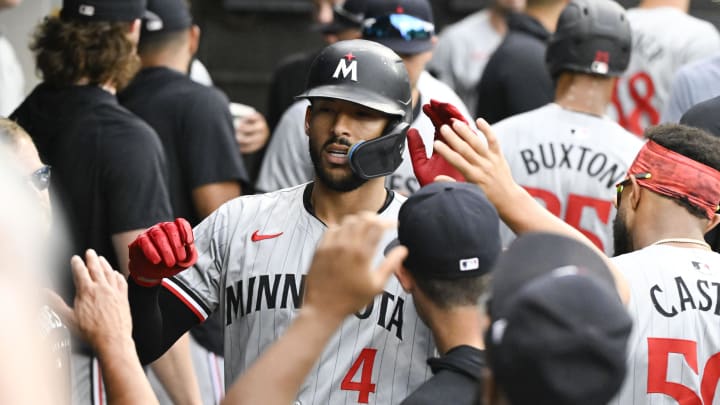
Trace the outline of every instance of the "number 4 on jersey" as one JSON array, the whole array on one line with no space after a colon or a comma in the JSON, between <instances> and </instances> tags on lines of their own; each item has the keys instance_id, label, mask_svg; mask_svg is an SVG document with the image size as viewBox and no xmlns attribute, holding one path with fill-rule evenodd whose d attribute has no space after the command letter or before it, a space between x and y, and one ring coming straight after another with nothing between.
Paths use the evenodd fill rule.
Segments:
<instances>
[{"instance_id":1,"label":"number 4 on jersey","mask_svg":"<svg viewBox=\"0 0 720 405\"><path fill-rule=\"evenodd\" d=\"M369 403L369 393L375 393L376 386L372 381L372 373L377 349L364 348L361 352L344 377L341 383L341 390L358 391L358 403ZM358 373L360 369L360 382L353 381Z\"/></svg>"}]
</instances>

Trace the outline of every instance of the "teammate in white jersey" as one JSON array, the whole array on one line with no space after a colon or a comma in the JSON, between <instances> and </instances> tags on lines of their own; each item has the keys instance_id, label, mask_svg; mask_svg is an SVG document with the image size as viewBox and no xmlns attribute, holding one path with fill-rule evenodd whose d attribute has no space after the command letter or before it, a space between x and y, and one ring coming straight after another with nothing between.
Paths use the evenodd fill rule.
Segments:
<instances>
[{"instance_id":1,"label":"teammate in white jersey","mask_svg":"<svg viewBox=\"0 0 720 405\"><path fill-rule=\"evenodd\" d=\"M308 90L301 96L310 100L305 122L315 173L315 182L267 194L242 197L225 204L194 230L199 256L194 266L160 284L161 278L173 276L191 264L194 250L192 232L173 223L165 223L152 228L130 246L132 269L130 287L135 337L141 359L146 362L160 355L179 335L217 310L225 321L225 373L227 387L288 327L302 303L304 279L317 243L330 225L340 222L344 216L362 211L378 211L381 218L396 219L403 198L385 188L385 178L399 164L411 115L409 79L401 59L386 47L368 40L341 41L324 49L312 65L308 78ZM430 332L414 312L411 298L393 277L385 287L385 292L364 309L344 321L299 392L296 403L356 404L361 403L395 404L431 375L425 361L435 350ZM174 249L163 253L163 257L152 255L154 242L164 247L170 241ZM383 236L381 246L385 246L397 233L394 229ZM380 250L375 262L383 258Z\"/></svg>"},{"instance_id":2,"label":"teammate in white jersey","mask_svg":"<svg viewBox=\"0 0 720 405\"><path fill-rule=\"evenodd\" d=\"M622 297L627 298L627 282L631 292L628 306L635 325L629 345L628 370L624 386L612 404L718 404L720 400L717 390L720 335L718 328L720 293L720 256L711 252L702 236L718 224L720 217L717 212L720 199L720 140L698 129L680 125L669 124L649 129L645 134L649 140L641 149L629 170L626 179L617 185L617 214L614 224L615 251L619 254L630 252L615 259L611 267L622 273L616 279ZM461 172L467 180L481 186L503 220L515 231L523 232L543 230L573 235L572 229L545 210L513 180L497 140L486 122L478 119L478 127L486 134L488 145L483 144L466 125L457 121L440 129L446 143L435 142L435 151ZM587 240L576 232L575 238Z\"/></svg>"},{"instance_id":3,"label":"teammate in white jersey","mask_svg":"<svg viewBox=\"0 0 720 405\"><path fill-rule=\"evenodd\" d=\"M618 81L613 97L613 104L608 112L624 127L639 136L650 125L657 125L669 99L673 76L681 66L693 61L710 56L720 51L720 35L712 24L686 14L691 0L642 0L638 8L630 9L627 14L633 31L632 55L629 66L622 78Z\"/></svg>"},{"instance_id":4,"label":"teammate in white jersey","mask_svg":"<svg viewBox=\"0 0 720 405\"><path fill-rule=\"evenodd\" d=\"M472 118L458 96L445 84L436 79L423 69L432 55L432 49L434 42L431 7L427 0L402 0L398 1L374 0L367 3L366 17L373 19L374 23L365 25L364 38L386 45L401 56L409 73L412 89L413 120L411 126L419 130L423 136L427 136L425 143L428 155L432 150L432 137L434 126L430 119L420 112L422 106L434 99L450 103L457 106L469 122ZM305 141L303 123L300 119L303 101L293 105L284 113L269 143L255 188L264 191L271 191L296 185L311 179L313 175ZM403 154L403 162L394 173L386 177L386 186L404 195L409 195L421 187L414 175L409 155L406 150ZM403 38L401 28L411 30L417 38L407 40ZM402 14L394 13L397 6L402 10Z\"/></svg>"},{"instance_id":5,"label":"teammate in white jersey","mask_svg":"<svg viewBox=\"0 0 720 405\"><path fill-rule=\"evenodd\" d=\"M576 0L569 3L559 18L557 30L551 38L546 55L548 67L556 82L555 102L535 110L508 118L494 125L514 177L529 193L544 203L548 210L582 232L607 254L612 254L612 227L614 187L623 177L642 144L641 140L625 130L605 115L616 76L621 75L629 60L631 33L623 8L609 0ZM504 226L502 236L504 245L508 245L515 235Z\"/></svg>"}]
</instances>

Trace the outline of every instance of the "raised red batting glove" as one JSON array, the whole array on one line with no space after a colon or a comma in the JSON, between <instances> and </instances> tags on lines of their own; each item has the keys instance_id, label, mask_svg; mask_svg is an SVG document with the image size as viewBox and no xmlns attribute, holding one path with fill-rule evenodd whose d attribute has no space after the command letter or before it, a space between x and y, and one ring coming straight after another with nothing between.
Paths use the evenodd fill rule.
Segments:
<instances>
[{"instance_id":1,"label":"raised red batting glove","mask_svg":"<svg viewBox=\"0 0 720 405\"><path fill-rule=\"evenodd\" d=\"M138 236L129 246L129 267L130 277L139 285L146 287L152 287L160 284L164 278L173 276L191 266L196 262L198 255L194 243L194 238L190 224L184 218L178 218L173 222L164 222L156 224Z\"/></svg>"},{"instance_id":2,"label":"raised red batting glove","mask_svg":"<svg viewBox=\"0 0 720 405\"><path fill-rule=\"evenodd\" d=\"M415 175L421 186L431 183L438 175L445 175L453 178L458 181L465 181L464 177L451 165L441 156L433 151L431 157L427 158L424 142L416 129L412 128L407 133L408 146ZM440 131L441 126L446 124L451 125L453 119L457 119L468 124L465 118L456 107L449 103L443 103L436 100L431 100L429 104L423 105L423 111L429 117L435 128L434 140L445 141Z\"/></svg>"}]
</instances>

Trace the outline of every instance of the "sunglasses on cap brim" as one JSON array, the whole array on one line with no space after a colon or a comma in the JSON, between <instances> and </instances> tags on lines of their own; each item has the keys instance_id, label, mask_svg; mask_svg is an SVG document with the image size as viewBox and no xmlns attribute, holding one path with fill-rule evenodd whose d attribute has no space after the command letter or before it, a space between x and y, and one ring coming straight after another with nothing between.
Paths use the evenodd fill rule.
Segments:
<instances>
[{"instance_id":1,"label":"sunglasses on cap brim","mask_svg":"<svg viewBox=\"0 0 720 405\"><path fill-rule=\"evenodd\" d=\"M364 23L363 32L363 37L380 39L401 38L407 41L416 40L427 40L433 37L435 33L434 24L416 17L405 14L390 14L390 15L369 19Z\"/></svg>"}]
</instances>

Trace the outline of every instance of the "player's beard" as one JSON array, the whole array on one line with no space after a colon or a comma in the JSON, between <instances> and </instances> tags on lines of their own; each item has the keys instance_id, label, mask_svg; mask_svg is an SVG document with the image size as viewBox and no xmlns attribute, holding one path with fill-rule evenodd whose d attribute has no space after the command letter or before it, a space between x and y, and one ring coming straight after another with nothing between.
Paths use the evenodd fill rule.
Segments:
<instances>
[{"instance_id":1,"label":"player's beard","mask_svg":"<svg viewBox=\"0 0 720 405\"><path fill-rule=\"evenodd\" d=\"M624 254L632 252L634 250L632 244L630 233L626 224L625 217L622 213L622 211L618 209L615 217L613 223L614 256L618 256Z\"/></svg>"},{"instance_id":2,"label":"player's beard","mask_svg":"<svg viewBox=\"0 0 720 405\"><path fill-rule=\"evenodd\" d=\"M350 146L344 139L336 137L332 137L321 146L317 146L310 136L309 146L309 150L316 177L323 185L332 190L340 192L347 192L355 190L368 181L361 178L351 171L349 174L342 176L334 176L327 170L323 166L321 154L326 147L333 143L337 143Z\"/></svg>"}]
</instances>

